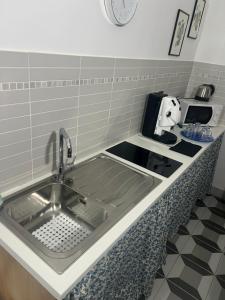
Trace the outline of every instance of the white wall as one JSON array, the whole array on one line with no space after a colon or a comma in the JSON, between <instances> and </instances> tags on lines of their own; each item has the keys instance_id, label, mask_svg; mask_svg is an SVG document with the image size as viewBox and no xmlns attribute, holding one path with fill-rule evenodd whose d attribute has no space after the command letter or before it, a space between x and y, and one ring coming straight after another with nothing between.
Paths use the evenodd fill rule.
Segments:
<instances>
[{"instance_id":1,"label":"white wall","mask_svg":"<svg viewBox=\"0 0 225 300\"><path fill-rule=\"evenodd\" d=\"M213 186L218 189L222 191L225 191L225 156L225 139L222 144L222 146L220 152L219 159L217 165L216 172L214 178Z\"/></svg>"},{"instance_id":2,"label":"white wall","mask_svg":"<svg viewBox=\"0 0 225 300\"><path fill-rule=\"evenodd\" d=\"M41 0L37 1L27 0L1 0L0 23L1 49L16 50L26 50L38 52L52 52L61 53L103 56L114 56L134 58L138 58L177 59L167 55L175 21L178 7L191 14L192 12L195 0L140 0L137 12L131 23L124 27L120 28L109 23L102 12L103 0ZM192 60L194 56L198 41L194 41L190 39L185 39L182 55L179 59L186 60Z\"/></svg>"},{"instance_id":3,"label":"white wall","mask_svg":"<svg viewBox=\"0 0 225 300\"><path fill-rule=\"evenodd\" d=\"M207 13L205 18L205 22L203 27L201 37L196 53L195 60L202 62L223 65L225 65L225 20L224 16L225 8L225 0L208 0L208 8ZM213 186L221 190L225 191L225 141L224 139L221 149L219 159L217 164L216 171L213 183ZM225 98L224 103L225 105Z\"/></svg>"},{"instance_id":4,"label":"white wall","mask_svg":"<svg viewBox=\"0 0 225 300\"><path fill-rule=\"evenodd\" d=\"M224 16L225 8L225 0L208 0L208 9L206 17L206 21L202 29L202 33L201 38L196 54L195 60L197 61L215 64L225 65L225 20Z\"/></svg>"}]
</instances>

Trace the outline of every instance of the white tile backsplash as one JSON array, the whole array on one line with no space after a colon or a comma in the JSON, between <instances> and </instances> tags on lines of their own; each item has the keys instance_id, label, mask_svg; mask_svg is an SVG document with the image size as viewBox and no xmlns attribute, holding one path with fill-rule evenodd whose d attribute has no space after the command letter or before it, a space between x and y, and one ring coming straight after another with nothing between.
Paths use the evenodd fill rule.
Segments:
<instances>
[{"instance_id":1,"label":"white tile backsplash","mask_svg":"<svg viewBox=\"0 0 225 300\"><path fill-rule=\"evenodd\" d=\"M96 57L84 57L65 55L30 53L23 53L0 51L0 58L0 192L10 189L51 172L57 168L58 131L61 126L67 129L71 137L74 146L79 158L91 154L121 139L126 138L138 132L140 127L145 100L148 93L164 89L168 93L177 96L184 96L192 68L192 62L131 59ZM220 93L224 93L221 88Z\"/></svg>"}]
</instances>

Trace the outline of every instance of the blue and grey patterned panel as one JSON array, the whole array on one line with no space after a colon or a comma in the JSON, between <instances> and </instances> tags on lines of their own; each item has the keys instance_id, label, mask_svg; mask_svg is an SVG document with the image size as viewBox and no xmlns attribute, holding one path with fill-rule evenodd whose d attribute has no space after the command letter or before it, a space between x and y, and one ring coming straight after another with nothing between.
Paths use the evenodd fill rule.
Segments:
<instances>
[{"instance_id":1,"label":"blue and grey patterned panel","mask_svg":"<svg viewBox=\"0 0 225 300\"><path fill-rule=\"evenodd\" d=\"M218 156L219 151L222 141L222 135L200 156L198 160L191 165L185 173L181 175L178 179L163 197L168 201L168 210L167 215L168 217L167 222L169 231L168 232L168 237L173 237L177 232L180 225L186 225L190 217L191 210L197 199L201 199L210 191L216 163Z\"/></svg>"}]
</instances>

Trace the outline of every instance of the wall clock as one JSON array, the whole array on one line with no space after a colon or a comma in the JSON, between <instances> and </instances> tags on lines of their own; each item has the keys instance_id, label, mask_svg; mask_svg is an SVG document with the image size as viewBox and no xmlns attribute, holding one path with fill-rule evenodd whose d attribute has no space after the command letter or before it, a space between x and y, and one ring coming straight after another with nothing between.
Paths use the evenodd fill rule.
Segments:
<instances>
[{"instance_id":1,"label":"wall clock","mask_svg":"<svg viewBox=\"0 0 225 300\"><path fill-rule=\"evenodd\" d=\"M108 17L112 23L118 26L123 26L127 24L132 19L135 14L139 0L104 0L106 12Z\"/></svg>"}]
</instances>

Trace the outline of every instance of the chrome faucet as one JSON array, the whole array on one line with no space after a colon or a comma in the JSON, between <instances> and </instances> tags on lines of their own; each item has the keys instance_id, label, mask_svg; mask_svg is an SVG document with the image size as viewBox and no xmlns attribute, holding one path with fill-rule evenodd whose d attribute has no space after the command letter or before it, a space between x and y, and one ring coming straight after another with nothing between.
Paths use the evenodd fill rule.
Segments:
<instances>
[{"instance_id":1,"label":"chrome faucet","mask_svg":"<svg viewBox=\"0 0 225 300\"><path fill-rule=\"evenodd\" d=\"M64 128L60 128L59 133L59 161L58 176L58 181L63 181L65 171L72 167L74 163L76 157L74 156L72 163L68 164L67 161L65 164L64 161L64 141L65 139L67 150L67 158L72 158L72 145L71 140L69 136Z\"/></svg>"}]
</instances>

